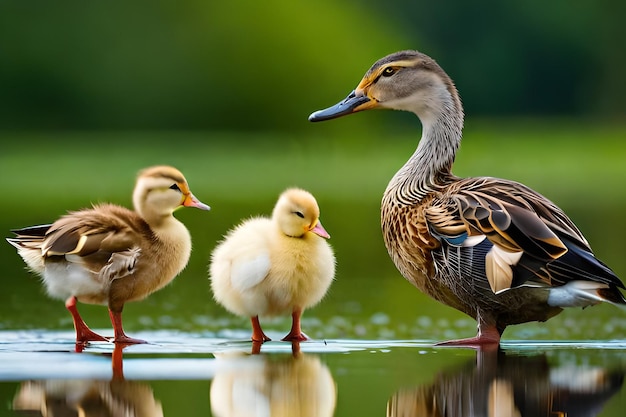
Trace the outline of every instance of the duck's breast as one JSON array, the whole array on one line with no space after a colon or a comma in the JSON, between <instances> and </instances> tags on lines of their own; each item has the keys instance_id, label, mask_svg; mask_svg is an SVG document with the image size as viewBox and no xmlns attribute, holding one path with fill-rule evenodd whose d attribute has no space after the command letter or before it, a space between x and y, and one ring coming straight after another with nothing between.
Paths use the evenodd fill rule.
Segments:
<instances>
[{"instance_id":1,"label":"duck's breast","mask_svg":"<svg viewBox=\"0 0 626 417\"><path fill-rule=\"evenodd\" d=\"M384 242L390 257L401 274L410 282L424 292L429 293L429 283L434 271L434 266L431 252L439 247L438 241L429 234L424 211L427 203L415 204L404 204L394 201L389 201L386 195L382 205L381 214L381 224Z\"/></svg>"}]
</instances>

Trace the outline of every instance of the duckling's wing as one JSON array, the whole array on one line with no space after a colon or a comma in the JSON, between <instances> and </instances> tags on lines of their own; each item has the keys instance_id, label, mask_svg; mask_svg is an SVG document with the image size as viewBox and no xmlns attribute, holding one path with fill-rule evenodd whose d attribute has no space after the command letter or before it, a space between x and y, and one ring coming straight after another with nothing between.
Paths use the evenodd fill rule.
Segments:
<instances>
[{"instance_id":1,"label":"duckling's wing","mask_svg":"<svg viewBox=\"0 0 626 417\"><path fill-rule=\"evenodd\" d=\"M11 230L15 235L15 237L5 239L17 249L41 250L41 246L47 232L51 226L51 224L47 224L45 225L40 225L27 227L20 229L15 229Z\"/></svg>"},{"instance_id":2,"label":"duckling's wing","mask_svg":"<svg viewBox=\"0 0 626 417\"><path fill-rule=\"evenodd\" d=\"M230 274L231 273L230 277L232 285L237 291L244 291L257 285L263 281L267 276L270 270L271 265L269 252L263 251L255 256L248 258L239 258L233 261Z\"/></svg>"},{"instance_id":3,"label":"duckling's wing","mask_svg":"<svg viewBox=\"0 0 626 417\"><path fill-rule=\"evenodd\" d=\"M137 262L141 253L141 249L138 247L134 247L129 250L114 252L110 257L107 263L100 271L100 276L108 280L112 280L122 278L133 273Z\"/></svg>"},{"instance_id":4,"label":"duckling's wing","mask_svg":"<svg viewBox=\"0 0 626 417\"><path fill-rule=\"evenodd\" d=\"M595 258L585 238L569 218L555 205L544 197L525 186L515 182L491 178L471 178L457 181L441 196L434 199L424 212L429 231L441 242L446 262L454 261L458 263L463 259L482 257L470 273L471 280L487 280L492 291L496 293L521 285L542 286L560 286L576 280L594 281L611 286L624 287L621 282L608 267ZM445 262L439 261L439 268L446 268Z\"/></svg>"},{"instance_id":5,"label":"duckling's wing","mask_svg":"<svg viewBox=\"0 0 626 417\"><path fill-rule=\"evenodd\" d=\"M142 223L134 212L114 206L104 210L102 205L97 209L74 212L62 217L48 229L42 248L43 256L64 256L68 261L82 263L91 271L103 274L110 279L122 277L131 274L140 253L137 243L142 233L141 229ZM139 227L139 230L133 227L133 224Z\"/></svg>"}]
</instances>

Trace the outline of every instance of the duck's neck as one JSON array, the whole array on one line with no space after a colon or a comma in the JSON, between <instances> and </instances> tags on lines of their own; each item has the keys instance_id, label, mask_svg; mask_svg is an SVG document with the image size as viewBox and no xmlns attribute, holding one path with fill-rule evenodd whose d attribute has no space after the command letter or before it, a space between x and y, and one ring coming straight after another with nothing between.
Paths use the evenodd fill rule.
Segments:
<instances>
[{"instance_id":1,"label":"duck's neck","mask_svg":"<svg viewBox=\"0 0 626 417\"><path fill-rule=\"evenodd\" d=\"M394 176L387 187L386 194L392 193L397 200L411 204L420 201L429 193L438 190L456 178L451 171L454 160L461 141L463 124L463 113L458 99L454 101L454 97L448 97L449 101L437 109L429 109L425 111L415 111L422 123L422 136L414 153L399 171Z\"/></svg>"}]
</instances>

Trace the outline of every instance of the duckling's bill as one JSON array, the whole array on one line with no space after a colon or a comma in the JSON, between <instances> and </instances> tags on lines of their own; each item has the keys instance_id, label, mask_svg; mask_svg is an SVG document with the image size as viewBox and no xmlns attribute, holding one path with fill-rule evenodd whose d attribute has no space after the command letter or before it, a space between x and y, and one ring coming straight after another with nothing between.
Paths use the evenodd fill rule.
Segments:
<instances>
[{"instance_id":1,"label":"duckling's bill","mask_svg":"<svg viewBox=\"0 0 626 417\"><path fill-rule=\"evenodd\" d=\"M328 108L314 112L309 116L308 121L315 122L329 120L353 113L373 108L377 106L377 101L363 94L363 90L354 90L342 101Z\"/></svg>"},{"instance_id":2,"label":"duckling's bill","mask_svg":"<svg viewBox=\"0 0 626 417\"><path fill-rule=\"evenodd\" d=\"M184 201L183 199L182 205L186 207L194 207L203 210L210 210L210 206L207 205L203 203L199 200L191 193L190 193L186 195Z\"/></svg>"},{"instance_id":3,"label":"duckling's bill","mask_svg":"<svg viewBox=\"0 0 626 417\"><path fill-rule=\"evenodd\" d=\"M310 231L325 239L329 239L330 237L329 233L325 230L320 221L317 222L317 223Z\"/></svg>"}]
</instances>

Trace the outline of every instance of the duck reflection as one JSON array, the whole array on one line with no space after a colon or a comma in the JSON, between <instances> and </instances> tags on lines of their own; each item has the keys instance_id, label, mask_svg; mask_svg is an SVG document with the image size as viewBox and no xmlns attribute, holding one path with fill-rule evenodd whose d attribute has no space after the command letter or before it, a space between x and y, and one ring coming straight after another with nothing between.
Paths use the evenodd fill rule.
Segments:
<instances>
[{"instance_id":1,"label":"duck reflection","mask_svg":"<svg viewBox=\"0 0 626 417\"><path fill-rule=\"evenodd\" d=\"M215 417L250 417L254 416L289 417L324 417L333 415L336 402L336 385L328 368L316 356L300 353L298 342L293 342L292 347L293 355L271 354L255 354L249 355L242 352L216 355L218 362L217 372L211 384L210 393L211 410Z\"/></svg>"},{"instance_id":2,"label":"duck reflection","mask_svg":"<svg viewBox=\"0 0 626 417\"><path fill-rule=\"evenodd\" d=\"M141 417L162 417L163 413L161 403L155 399L152 389L148 385L132 381L126 381L123 376L122 359L122 351L125 346L121 344L116 344L112 357L113 378L109 381L103 380L56 380L26 381L21 384L13 400L13 409L23 415L47 417L102 417L106 416Z\"/></svg>"},{"instance_id":3,"label":"duck reflection","mask_svg":"<svg viewBox=\"0 0 626 417\"><path fill-rule=\"evenodd\" d=\"M621 389L624 379L624 369L612 370L596 367L571 365L559 367L550 365L545 354L530 356L507 354L500 352L477 352L477 360L457 369L440 374L432 384L398 391L387 403L387 417L469 417L473 416L506 417L553 417L557 416L588 417L599 415L606 401Z\"/></svg>"}]
</instances>

